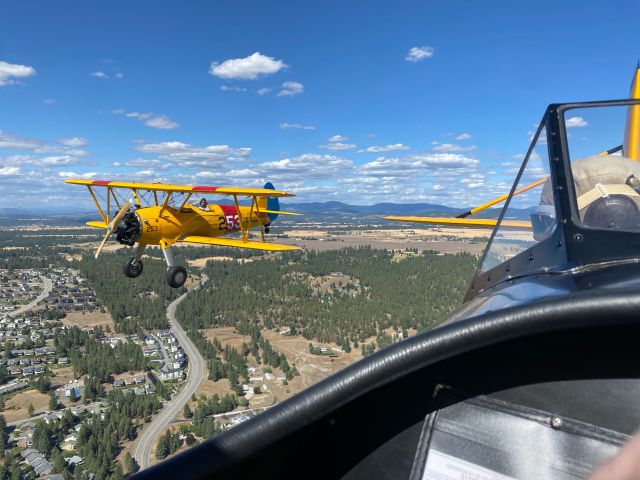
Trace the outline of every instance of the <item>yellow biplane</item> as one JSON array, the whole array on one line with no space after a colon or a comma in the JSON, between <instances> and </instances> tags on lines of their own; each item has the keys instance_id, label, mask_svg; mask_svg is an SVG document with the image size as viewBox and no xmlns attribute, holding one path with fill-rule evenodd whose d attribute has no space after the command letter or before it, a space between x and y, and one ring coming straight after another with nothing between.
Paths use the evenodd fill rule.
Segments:
<instances>
[{"instance_id":1,"label":"yellow biplane","mask_svg":"<svg viewBox=\"0 0 640 480\"><path fill-rule=\"evenodd\" d=\"M77 179L67 179L66 183L86 186L101 217L100 221L87 222L88 226L105 229L107 233L94 254L97 258L111 234L116 234L117 241L121 244L131 246L137 245L134 256L127 259L123 266L123 272L127 277L134 278L140 275L143 269L142 256L147 245L160 245L167 265L166 280L170 287L178 288L183 285L187 277L186 268L176 265L172 244L179 242L274 251L295 250L299 247L265 242L265 237L272 222L280 215L299 215L295 213L279 211L279 197L290 197L294 194L276 190L271 183L266 183L262 189L206 186L190 186L166 184ZM233 204L208 204L204 195L228 195L233 197ZM251 227L260 227L262 242L249 239ZM106 208L102 209L97 194L99 188L106 188ZM240 205L237 197L251 197L250 206ZM236 232L240 232L240 238L221 238ZM197 204L189 203L194 195L201 198ZM110 213L117 208L117 214Z\"/></svg>"}]
</instances>

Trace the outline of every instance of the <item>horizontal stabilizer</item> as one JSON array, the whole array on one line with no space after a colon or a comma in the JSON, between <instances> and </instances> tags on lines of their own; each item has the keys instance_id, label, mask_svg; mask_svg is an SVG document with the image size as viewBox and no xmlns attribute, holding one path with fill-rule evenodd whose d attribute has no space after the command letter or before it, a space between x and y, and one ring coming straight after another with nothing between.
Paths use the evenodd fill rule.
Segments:
<instances>
[{"instance_id":1,"label":"horizontal stabilizer","mask_svg":"<svg viewBox=\"0 0 640 480\"><path fill-rule=\"evenodd\" d=\"M274 214L281 215L288 215L301 216L304 214L293 212L280 211L274 210L264 209L260 209L260 213Z\"/></svg>"},{"instance_id":2,"label":"horizontal stabilizer","mask_svg":"<svg viewBox=\"0 0 640 480\"><path fill-rule=\"evenodd\" d=\"M108 224L104 222L100 221L90 221L86 222L86 224L87 226L95 228L107 229L108 228Z\"/></svg>"},{"instance_id":3,"label":"horizontal stabilizer","mask_svg":"<svg viewBox=\"0 0 640 480\"><path fill-rule=\"evenodd\" d=\"M184 242L211 245L261 250L272 251L280 251L299 250L299 247L280 244L262 242L252 241L246 241L234 239L216 237L194 236L185 236L177 241Z\"/></svg>"},{"instance_id":4,"label":"horizontal stabilizer","mask_svg":"<svg viewBox=\"0 0 640 480\"><path fill-rule=\"evenodd\" d=\"M434 225L449 226L454 226L485 229L492 229L497 225L497 220L487 219L454 218L440 217L421 217L399 216L385 216L384 218L388 220L403 222L422 223ZM505 220L500 224L501 228L526 229L532 229L531 223L527 221Z\"/></svg>"}]
</instances>

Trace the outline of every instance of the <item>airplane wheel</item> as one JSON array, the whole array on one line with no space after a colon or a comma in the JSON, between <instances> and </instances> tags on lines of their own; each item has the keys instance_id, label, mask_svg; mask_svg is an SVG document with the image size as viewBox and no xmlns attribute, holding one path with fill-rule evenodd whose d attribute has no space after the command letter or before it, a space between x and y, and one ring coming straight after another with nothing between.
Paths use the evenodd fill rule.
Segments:
<instances>
[{"instance_id":1,"label":"airplane wheel","mask_svg":"<svg viewBox=\"0 0 640 480\"><path fill-rule=\"evenodd\" d=\"M266 233L267 235L270 231L270 228L268 226L264 228L265 235Z\"/></svg>"},{"instance_id":2,"label":"airplane wheel","mask_svg":"<svg viewBox=\"0 0 640 480\"><path fill-rule=\"evenodd\" d=\"M185 282L187 277L187 273L186 269L182 266L175 266L173 267L169 267L166 273L166 280L169 286L173 288L178 288L182 286Z\"/></svg>"},{"instance_id":3,"label":"airplane wheel","mask_svg":"<svg viewBox=\"0 0 640 480\"><path fill-rule=\"evenodd\" d=\"M123 265L123 271L124 275L130 278L135 278L141 274L143 270L143 262L140 260L136 260L135 257L131 257L125 261Z\"/></svg>"}]
</instances>

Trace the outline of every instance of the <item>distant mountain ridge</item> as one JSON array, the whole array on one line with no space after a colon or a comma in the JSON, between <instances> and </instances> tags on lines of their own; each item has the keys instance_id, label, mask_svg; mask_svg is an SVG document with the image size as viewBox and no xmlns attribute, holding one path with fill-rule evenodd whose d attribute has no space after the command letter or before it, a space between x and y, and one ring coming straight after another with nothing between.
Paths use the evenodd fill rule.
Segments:
<instances>
[{"instance_id":1,"label":"distant mountain ridge","mask_svg":"<svg viewBox=\"0 0 640 480\"><path fill-rule=\"evenodd\" d=\"M424 203L390 203L388 202L371 205L354 205L336 201L330 201L328 202L294 203L282 205L283 210L289 210L301 213L314 214L324 214L332 212L338 212L348 214L383 215L433 215L454 216L467 210L448 207L443 205Z\"/></svg>"},{"instance_id":2,"label":"distant mountain ridge","mask_svg":"<svg viewBox=\"0 0 640 480\"><path fill-rule=\"evenodd\" d=\"M328 216L353 217L381 216L386 215L454 217L469 210L469 207L455 208L437 204L425 203L396 203L384 202L371 205L354 205L337 201L327 202L284 203L280 206L283 211L291 211L317 218L323 218ZM35 220L39 219L52 218L75 220L95 219L99 214L95 211L82 209L58 208L51 208L44 210L26 207L0 208L0 218L4 219L3 223L20 217L24 220L30 219ZM527 220L533 208L527 209L513 209L509 218ZM475 218L498 218L501 207L488 209L476 215Z\"/></svg>"}]
</instances>

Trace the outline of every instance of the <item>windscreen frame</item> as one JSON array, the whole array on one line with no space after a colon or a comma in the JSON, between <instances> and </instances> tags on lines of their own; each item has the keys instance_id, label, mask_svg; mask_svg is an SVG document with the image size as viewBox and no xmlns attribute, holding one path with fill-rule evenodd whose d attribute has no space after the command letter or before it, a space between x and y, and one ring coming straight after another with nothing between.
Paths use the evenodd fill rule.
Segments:
<instances>
[{"instance_id":1,"label":"windscreen frame","mask_svg":"<svg viewBox=\"0 0 640 480\"><path fill-rule=\"evenodd\" d=\"M546 127L548 153L551 180L554 187L553 191L557 225L555 230L551 236L530 248L519 253L507 261L487 271L482 271L481 268L526 166L524 161L512 186L509 197L505 203L466 295L464 301L468 301L499 283L524 276L555 271L565 271L575 266L614 261L629 258L640 258L640 232L635 232L619 230L611 231L587 227L582 224L577 207L577 201L571 169L564 112L572 109L617 106L640 105L640 98L616 100L554 104L548 106L527 153L525 160L529 157L542 127Z\"/></svg>"}]
</instances>

